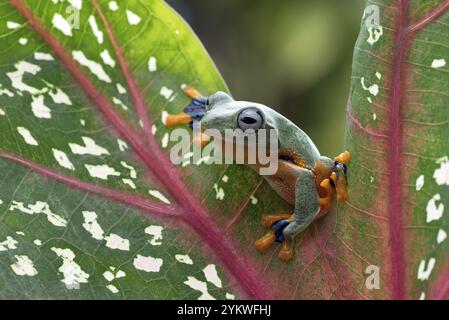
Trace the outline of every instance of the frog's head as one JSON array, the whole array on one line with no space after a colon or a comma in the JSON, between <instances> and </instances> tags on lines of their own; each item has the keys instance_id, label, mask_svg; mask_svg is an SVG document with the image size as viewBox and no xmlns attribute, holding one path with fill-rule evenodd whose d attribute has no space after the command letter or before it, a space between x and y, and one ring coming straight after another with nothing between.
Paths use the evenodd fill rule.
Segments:
<instances>
[{"instance_id":1,"label":"frog's head","mask_svg":"<svg viewBox=\"0 0 449 320\"><path fill-rule=\"evenodd\" d=\"M213 94L208 97L203 97L194 88L188 87L183 90L192 99L189 105L180 114L167 116L164 124L168 127L174 127L181 124L190 124L194 129L194 141L195 145L203 147L210 141L210 138L219 143L221 142L233 144L235 146L242 143L246 146L260 147L259 140L260 129L272 129L276 128L276 112L268 107L257 103L245 101L236 101L229 95L220 91ZM257 132L257 141L253 144L248 143L251 139L241 138L240 132L243 132L246 137ZM264 144L267 150L270 146L271 130L265 130L267 135ZM228 134L235 134L242 139L236 139ZM276 135L276 145L278 142Z\"/></svg>"},{"instance_id":2,"label":"frog's head","mask_svg":"<svg viewBox=\"0 0 449 320\"><path fill-rule=\"evenodd\" d=\"M227 94L223 92L218 92L206 98L206 111L201 121L201 126L203 130L212 129L218 130L222 134L224 134L226 129L232 129L230 130L240 129L244 131L252 129L252 130L256 131L260 129L268 129L273 127L270 124L270 118L267 112L270 109L265 106L257 103L244 101L237 101Z\"/></svg>"}]
</instances>

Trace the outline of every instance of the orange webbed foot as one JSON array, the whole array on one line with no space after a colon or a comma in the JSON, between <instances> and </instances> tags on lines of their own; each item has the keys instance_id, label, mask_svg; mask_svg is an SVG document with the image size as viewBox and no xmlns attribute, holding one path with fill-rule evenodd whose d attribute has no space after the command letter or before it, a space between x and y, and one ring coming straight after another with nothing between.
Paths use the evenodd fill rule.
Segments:
<instances>
[{"instance_id":1,"label":"orange webbed foot","mask_svg":"<svg viewBox=\"0 0 449 320\"><path fill-rule=\"evenodd\" d=\"M337 170L332 173L330 177L335 187L337 196L337 200L340 202L346 202L349 198L347 182L346 175L346 166L350 163L351 155L349 151L346 151L341 154L335 158L335 161L340 164L337 164Z\"/></svg>"}]
</instances>

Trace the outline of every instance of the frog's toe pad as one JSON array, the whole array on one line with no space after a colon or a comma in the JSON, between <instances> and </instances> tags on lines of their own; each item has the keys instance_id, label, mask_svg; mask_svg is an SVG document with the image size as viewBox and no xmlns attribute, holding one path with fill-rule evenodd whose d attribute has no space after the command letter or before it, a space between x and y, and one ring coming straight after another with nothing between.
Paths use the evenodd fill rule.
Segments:
<instances>
[{"instance_id":1,"label":"frog's toe pad","mask_svg":"<svg viewBox=\"0 0 449 320\"><path fill-rule=\"evenodd\" d=\"M281 246L281 248L278 255L279 259L285 262L286 262L290 261L293 257L293 246L291 242L289 241L284 241Z\"/></svg>"}]
</instances>

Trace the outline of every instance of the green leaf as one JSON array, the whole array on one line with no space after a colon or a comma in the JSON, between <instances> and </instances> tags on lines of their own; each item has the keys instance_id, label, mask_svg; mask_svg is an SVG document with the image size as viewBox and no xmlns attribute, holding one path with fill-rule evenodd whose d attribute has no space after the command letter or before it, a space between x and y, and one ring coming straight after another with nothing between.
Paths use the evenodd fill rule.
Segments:
<instances>
[{"instance_id":1,"label":"green leaf","mask_svg":"<svg viewBox=\"0 0 449 320\"><path fill-rule=\"evenodd\" d=\"M193 85L205 94L228 89L198 40L181 18L162 1L4 0L0 5L0 173L0 298L211 299L247 298L330 299L353 298L448 298L447 220L445 212L448 201L448 158L447 73L449 54L447 34L449 1L368 1L379 7L382 30L367 30L368 11L363 20L354 58L353 79L348 109L347 146L353 157L349 168L350 200L310 226L296 241L294 261L286 264L277 259L278 246L263 256L256 252L252 243L267 231L260 224L261 214L293 210L257 175L243 166L183 164L174 168L168 157L170 131L162 124L163 112L174 113L181 111L190 100L181 93L182 84ZM370 275L378 266L380 274L380 289L369 289Z\"/></svg>"},{"instance_id":2,"label":"green leaf","mask_svg":"<svg viewBox=\"0 0 449 320\"><path fill-rule=\"evenodd\" d=\"M181 94L181 84L195 85L205 92L227 89L210 59L188 26L162 1L34 1L1 1L0 6L0 36L2 43L0 54L0 196L0 297L7 298L118 298L162 299L231 298L235 295L245 297L247 293L238 283L229 283L232 273L224 267L214 247L204 245L203 234L196 229L207 228L211 222L198 222L195 230L183 215L193 213L195 204L205 211L189 192L175 169L158 147L166 132L161 121L161 112L181 109L189 100ZM231 258L237 255L224 246Z\"/></svg>"},{"instance_id":3,"label":"green leaf","mask_svg":"<svg viewBox=\"0 0 449 320\"><path fill-rule=\"evenodd\" d=\"M354 55L352 85L348 110L347 146L354 156L350 168L351 199L349 205L338 209L336 236L346 247L336 251L338 258L346 261L353 274L350 278L351 283L360 290L361 295L372 298L416 299L420 298L435 299L449 298L447 273L449 262L447 233L449 229L447 210L449 195L449 142L449 119L447 110L449 81L448 73L449 49L448 27L449 19L449 1L369 1ZM370 264L380 267L381 281L380 290L365 290L363 270ZM380 27L371 28L366 22L373 21L372 5L379 7Z\"/></svg>"}]
</instances>

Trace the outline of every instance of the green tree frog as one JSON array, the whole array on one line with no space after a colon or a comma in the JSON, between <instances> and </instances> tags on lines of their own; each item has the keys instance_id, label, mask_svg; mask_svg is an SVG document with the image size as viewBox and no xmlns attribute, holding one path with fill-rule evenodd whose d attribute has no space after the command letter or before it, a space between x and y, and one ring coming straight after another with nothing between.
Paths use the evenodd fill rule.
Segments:
<instances>
[{"instance_id":1,"label":"green tree frog","mask_svg":"<svg viewBox=\"0 0 449 320\"><path fill-rule=\"evenodd\" d=\"M221 131L228 129L239 129L244 130L276 129L278 137L277 171L272 175L263 176L272 188L284 199L294 207L293 213L268 214L262 215L261 226L271 229L267 234L255 241L255 249L264 254L276 242L282 243L278 256L283 261L290 261L293 256L293 242L295 237L309 226L314 220L323 216L332 208L335 197L339 201L344 202L348 200L347 181L347 165L350 160L350 154L347 150L334 159L322 156L308 135L289 120L269 107L258 103L243 101L237 101L224 92L218 92L206 98L199 94L197 90L192 87L185 87L184 91L192 100L188 107L181 113L177 115L168 115L165 120L165 126L170 127L192 124L196 121L201 121L201 128L212 128ZM202 146L208 142L208 138L201 134L193 139ZM249 165L254 169L258 169L258 165Z\"/></svg>"}]
</instances>

